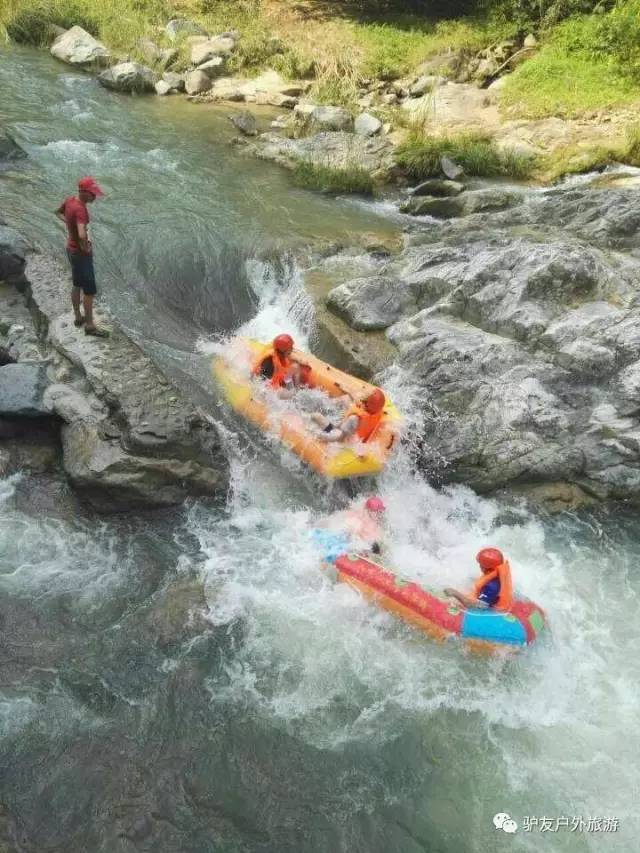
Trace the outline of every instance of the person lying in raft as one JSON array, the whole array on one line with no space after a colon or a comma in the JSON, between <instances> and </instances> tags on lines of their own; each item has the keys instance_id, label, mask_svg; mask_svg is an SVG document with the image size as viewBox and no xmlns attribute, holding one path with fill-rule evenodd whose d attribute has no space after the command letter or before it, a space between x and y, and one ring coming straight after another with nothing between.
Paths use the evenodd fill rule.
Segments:
<instances>
[{"instance_id":1,"label":"person lying in raft","mask_svg":"<svg viewBox=\"0 0 640 853\"><path fill-rule=\"evenodd\" d=\"M310 367L294 360L291 357L294 346L293 338L288 334L284 333L276 336L267 351L262 353L252 366L252 375L263 379L273 389L283 393L283 397L303 385L311 387Z\"/></svg>"},{"instance_id":2,"label":"person lying in raft","mask_svg":"<svg viewBox=\"0 0 640 853\"><path fill-rule=\"evenodd\" d=\"M445 588L444 593L454 599L467 609L486 609L509 610L513 602L511 573L509 563L505 560L501 551L491 546L480 550L476 557L483 575L475 583L470 595L465 594L450 588Z\"/></svg>"},{"instance_id":3,"label":"person lying in raft","mask_svg":"<svg viewBox=\"0 0 640 853\"><path fill-rule=\"evenodd\" d=\"M336 537L336 543L324 539L320 535L319 540L322 547L328 541L335 550L334 558L347 550L356 551L371 555L380 555L385 547L386 534L385 523L385 505L381 498L373 496L356 506L348 509L335 512L318 522L314 533L318 535L322 531L328 532Z\"/></svg>"},{"instance_id":4,"label":"person lying in raft","mask_svg":"<svg viewBox=\"0 0 640 853\"><path fill-rule=\"evenodd\" d=\"M328 442L343 441L353 436L365 443L373 437L382 419L386 400L384 393L376 388L360 401L354 401L346 411L341 421L336 424L320 413L315 413L311 416L313 420L323 431L316 437L321 441Z\"/></svg>"},{"instance_id":5,"label":"person lying in raft","mask_svg":"<svg viewBox=\"0 0 640 853\"><path fill-rule=\"evenodd\" d=\"M370 496L361 505L338 514L337 521L354 541L365 550L375 555L381 555L386 534L384 526L386 506L379 496Z\"/></svg>"}]
</instances>

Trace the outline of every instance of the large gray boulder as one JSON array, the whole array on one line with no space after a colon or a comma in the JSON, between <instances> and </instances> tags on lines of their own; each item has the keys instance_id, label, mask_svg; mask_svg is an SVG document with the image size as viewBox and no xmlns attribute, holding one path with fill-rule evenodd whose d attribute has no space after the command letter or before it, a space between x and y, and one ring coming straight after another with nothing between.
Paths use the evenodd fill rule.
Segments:
<instances>
[{"instance_id":1,"label":"large gray boulder","mask_svg":"<svg viewBox=\"0 0 640 853\"><path fill-rule=\"evenodd\" d=\"M173 93L176 90L173 90L169 83L168 83L163 79L159 79L155 84L155 90L157 95L162 96L166 96Z\"/></svg>"},{"instance_id":2,"label":"large gray boulder","mask_svg":"<svg viewBox=\"0 0 640 853\"><path fill-rule=\"evenodd\" d=\"M21 159L27 157L26 153L15 141L10 133L0 128L0 162L4 161Z\"/></svg>"},{"instance_id":3,"label":"large gray boulder","mask_svg":"<svg viewBox=\"0 0 640 853\"><path fill-rule=\"evenodd\" d=\"M355 123L352 115L349 111L342 107L332 106L315 106L308 116L308 125L309 129L315 132L328 131L352 131Z\"/></svg>"},{"instance_id":4,"label":"large gray boulder","mask_svg":"<svg viewBox=\"0 0 640 853\"><path fill-rule=\"evenodd\" d=\"M174 48L161 48L154 42L148 39L141 39L138 43L138 47L142 55L147 62L162 70L166 70L177 58L179 54L178 50Z\"/></svg>"},{"instance_id":5,"label":"large gray boulder","mask_svg":"<svg viewBox=\"0 0 640 853\"><path fill-rule=\"evenodd\" d=\"M440 197L422 196L414 195L401 206L401 211L415 216L430 216L435 218L446 219L461 217L483 212L502 210L523 201L522 195L506 190L494 188L466 192L462 194Z\"/></svg>"},{"instance_id":6,"label":"large gray boulder","mask_svg":"<svg viewBox=\"0 0 640 853\"><path fill-rule=\"evenodd\" d=\"M355 133L365 137L374 136L380 132L382 128L382 122L377 118L365 112L357 116L355 120L354 127Z\"/></svg>"},{"instance_id":7,"label":"large gray boulder","mask_svg":"<svg viewBox=\"0 0 640 853\"><path fill-rule=\"evenodd\" d=\"M588 244L628 251L640 248L640 206L637 201L637 189L615 189L590 186L586 188L555 188L530 196L527 203L502 215L498 214L492 221L500 228L515 226L528 228L542 224L556 232L560 230Z\"/></svg>"},{"instance_id":8,"label":"large gray boulder","mask_svg":"<svg viewBox=\"0 0 640 853\"><path fill-rule=\"evenodd\" d=\"M185 92L185 75L169 71L165 71L162 76L162 80L167 83L171 90L177 92Z\"/></svg>"},{"instance_id":9,"label":"large gray boulder","mask_svg":"<svg viewBox=\"0 0 640 853\"><path fill-rule=\"evenodd\" d=\"M187 37L191 35L200 36L208 36L207 31L199 24L190 20L177 18L169 21L165 27L165 31L170 40L174 41L182 37Z\"/></svg>"},{"instance_id":10,"label":"large gray boulder","mask_svg":"<svg viewBox=\"0 0 640 853\"><path fill-rule=\"evenodd\" d=\"M45 364L15 363L0 367L0 417L48 417L52 414L50 406L46 404L44 398L48 383Z\"/></svg>"},{"instance_id":11,"label":"large gray boulder","mask_svg":"<svg viewBox=\"0 0 640 853\"><path fill-rule=\"evenodd\" d=\"M340 285L332 290L327 297L327 307L335 314L343 319L353 328L360 331L369 331L386 329L403 317L414 313L419 309L420 301L419 289L393 278L382 276L377 276L372 278L356 279Z\"/></svg>"},{"instance_id":12,"label":"large gray boulder","mask_svg":"<svg viewBox=\"0 0 640 853\"><path fill-rule=\"evenodd\" d=\"M123 447L119 439L103 435L98 425L90 422L77 421L62 427L62 444L65 470L73 486L84 494L97 509L108 511L121 508L143 508L175 505L185 499L185 484L189 482L189 491L195 495L212 496L220 487L220 476L218 472L193 460L182 459L175 456L159 457L133 453Z\"/></svg>"},{"instance_id":13,"label":"large gray boulder","mask_svg":"<svg viewBox=\"0 0 640 853\"><path fill-rule=\"evenodd\" d=\"M235 46L235 40L227 36L217 36L204 42L193 45L191 51L191 60L194 65L199 65L216 57L224 57L230 55Z\"/></svg>"},{"instance_id":14,"label":"large gray boulder","mask_svg":"<svg viewBox=\"0 0 640 853\"><path fill-rule=\"evenodd\" d=\"M455 181L459 180L464 174L464 169L450 158L444 155L440 159L440 167L444 175L449 179Z\"/></svg>"},{"instance_id":15,"label":"large gray boulder","mask_svg":"<svg viewBox=\"0 0 640 853\"><path fill-rule=\"evenodd\" d=\"M52 55L58 59L71 65L82 67L106 67L113 61L110 53L104 45L79 26L75 26L65 32L56 39L50 49Z\"/></svg>"},{"instance_id":16,"label":"large gray boulder","mask_svg":"<svg viewBox=\"0 0 640 853\"><path fill-rule=\"evenodd\" d=\"M390 175L395 167L393 147L385 138L379 137L368 138L345 132L325 132L293 140L272 133L262 134L256 143L255 152L258 157L276 162L288 168L294 168L298 162L308 162L337 169L357 167L367 170L377 178L384 179Z\"/></svg>"},{"instance_id":17,"label":"large gray boulder","mask_svg":"<svg viewBox=\"0 0 640 853\"><path fill-rule=\"evenodd\" d=\"M200 64L196 70L204 72L211 78L215 77L220 73L224 66L224 58L220 56L216 56Z\"/></svg>"},{"instance_id":18,"label":"large gray boulder","mask_svg":"<svg viewBox=\"0 0 640 853\"><path fill-rule=\"evenodd\" d=\"M145 354L115 327L108 340L91 339L74 327L68 308L67 272L50 259L33 254L27 268L29 283L28 299L46 337L51 367L58 381L47 390L43 399L44 405L64 421L62 432L63 466L73 485L99 510L125 511L129 508L164 506L180 502L190 495L215 495L227 488L227 463L215 424L189 400L181 390L171 386Z\"/></svg>"},{"instance_id":19,"label":"large gray boulder","mask_svg":"<svg viewBox=\"0 0 640 853\"><path fill-rule=\"evenodd\" d=\"M459 220L416 222L406 234L406 246L400 254L377 262L373 274L346 279L327 297L329 310L355 331L387 329L387 338L397 349L396 363L426 405L412 415L423 420L422 462L440 479L465 483L481 491L544 484L597 498L626 498L640 503L640 318L638 239L630 224L637 221L637 201L632 191L616 192L570 187L529 195L507 211L484 211ZM338 257L323 261L327 269L338 270Z\"/></svg>"},{"instance_id":20,"label":"large gray boulder","mask_svg":"<svg viewBox=\"0 0 640 853\"><path fill-rule=\"evenodd\" d=\"M241 101L278 106L295 107L297 103L297 95L291 93L302 91L305 84L292 83L283 79L280 74L272 70L267 70L256 77L248 79L242 78L222 77L214 81L207 98L214 101L229 101L236 102Z\"/></svg>"},{"instance_id":21,"label":"large gray boulder","mask_svg":"<svg viewBox=\"0 0 640 853\"><path fill-rule=\"evenodd\" d=\"M206 92L211 89L212 84L211 79L204 71L196 70L186 74L185 79L185 90L188 95L196 95Z\"/></svg>"},{"instance_id":22,"label":"large gray boulder","mask_svg":"<svg viewBox=\"0 0 640 853\"><path fill-rule=\"evenodd\" d=\"M156 80L156 75L151 69L136 62L122 62L102 72L98 78L101 85L115 91L124 93L139 94L154 91Z\"/></svg>"},{"instance_id":23,"label":"large gray boulder","mask_svg":"<svg viewBox=\"0 0 640 853\"><path fill-rule=\"evenodd\" d=\"M258 134L256 117L249 111L245 110L244 112L228 116L233 125L242 133L247 136L255 136Z\"/></svg>"},{"instance_id":24,"label":"large gray boulder","mask_svg":"<svg viewBox=\"0 0 640 853\"><path fill-rule=\"evenodd\" d=\"M416 80L409 88L409 93L411 97L420 97L431 91L444 82L444 78L436 75L423 75Z\"/></svg>"},{"instance_id":25,"label":"large gray boulder","mask_svg":"<svg viewBox=\"0 0 640 853\"><path fill-rule=\"evenodd\" d=\"M292 109L298 104L298 98L292 95L288 95L282 92L257 92L255 98L255 103L259 105L268 105L283 108Z\"/></svg>"},{"instance_id":26,"label":"large gray boulder","mask_svg":"<svg viewBox=\"0 0 640 853\"><path fill-rule=\"evenodd\" d=\"M13 282L20 280L24 272L29 245L25 239L16 231L0 222L0 281Z\"/></svg>"},{"instance_id":27,"label":"large gray boulder","mask_svg":"<svg viewBox=\"0 0 640 853\"><path fill-rule=\"evenodd\" d=\"M411 196L422 196L445 197L457 196L464 191L465 187L462 183L446 179L431 178L422 182L410 190Z\"/></svg>"}]
</instances>

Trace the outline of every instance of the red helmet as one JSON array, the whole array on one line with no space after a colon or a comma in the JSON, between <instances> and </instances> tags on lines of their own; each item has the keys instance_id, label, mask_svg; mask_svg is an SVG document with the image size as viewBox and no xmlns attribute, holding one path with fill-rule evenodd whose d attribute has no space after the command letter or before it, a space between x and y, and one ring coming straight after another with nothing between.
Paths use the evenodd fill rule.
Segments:
<instances>
[{"instance_id":1,"label":"red helmet","mask_svg":"<svg viewBox=\"0 0 640 853\"><path fill-rule=\"evenodd\" d=\"M367 499L365 503L365 509L371 512L384 512L386 509L385 505L381 498L376 496L372 496Z\"/></svg>"},{"instance_id":2,"label":"red helmet","mask_svg":"<svg viewBox=\"0 0 640 853\"><path fill-rule=\"evenodd\" d=\"M504 557L501 551L492 547L488 547L480 550L476 556L476 559L480 566L483 572L489 572L499 567L504 561Z\"/></svg>"},{"instance_id":3,"label":"red helmet","mask_svg":"<svg viewBox=\"0 0 640 853\"><path fill-rule=\"evenodd\" d=\"M104 195L104 193L93 177L87 176L78 180L78 187L79 191L87 192L91 194L96 198Z\"/></svg>"},{"instance_id":4,"label":"red helmet","mask_svg":"<svg viewBox=\"0 0 640 853\"><path fill-rule=\"evenodd\" d=\"M283 333L285 334L280 334L274 338L273 342L273 346L276 351L281 352L287 352L293 349L294 343L293 338L289 334Z\"/></svg>"},{"instance_id":5,"label":"red helmet","mask_svg":"<svg viewBox=\"0 0 640 853\"><path fill-rule=\"evenodd\" d=\"M376 388L364 399L364 406L367 411L372 414L375 414L381 411L384 407L386 400L384 393L380 389Z\"/></svg>"}]
</instances>

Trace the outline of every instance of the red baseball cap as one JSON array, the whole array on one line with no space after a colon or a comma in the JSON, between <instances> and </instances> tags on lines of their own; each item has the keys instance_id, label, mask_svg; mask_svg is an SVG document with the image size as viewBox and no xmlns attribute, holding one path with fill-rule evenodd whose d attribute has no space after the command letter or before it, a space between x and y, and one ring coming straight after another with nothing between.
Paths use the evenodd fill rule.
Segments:
<instances>
[{"instance_id":1,"label":"red baseball cap","mask_svg":"<svg viewBox=\"0 0 640 853\"><path fill-rule=\"evenodd\" d=\"M105 194L93 177L88 176L81 178L78 182L78 190L88 192L96 197L99 197Z\"/></svg>"}]
</instances>

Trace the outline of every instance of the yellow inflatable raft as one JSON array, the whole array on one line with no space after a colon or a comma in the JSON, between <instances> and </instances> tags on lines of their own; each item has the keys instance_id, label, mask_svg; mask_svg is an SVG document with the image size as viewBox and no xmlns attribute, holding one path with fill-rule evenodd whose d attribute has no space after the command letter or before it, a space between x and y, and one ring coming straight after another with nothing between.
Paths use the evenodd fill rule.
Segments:
<instances>
[{"instance_id":1,"label":"yellow inflatable raft","mask_svg":"<svg viewBox=\"0 0 640 853\"><path fill-rule=\"evenodd\" d=\"M235 338L228 346L229 357L215 357L212 366L213 374L220 386L226 400L234 410L265 432L278 435L281 441L318 473L331 478L345 478L372 475L381 471L397 438L400 419L395 407L388 401L379 427L366 445L356 439L338 443L322 443L302 416L288 406L282 411L282 401L263 383L251 377L251 366L260 353L266 349L266 345L251 339ZM335 368L310 354L294 350L291 356L294 360L310 368L310 377L314 387L322 390L332 398L346 394L355 399L362 399L375 387Z\"/></svg>"}]
</instances>

